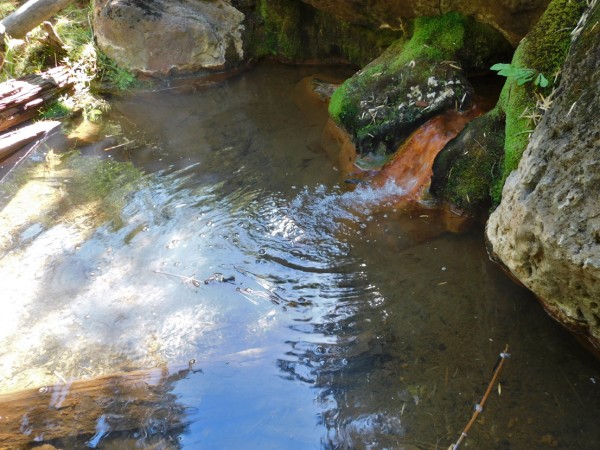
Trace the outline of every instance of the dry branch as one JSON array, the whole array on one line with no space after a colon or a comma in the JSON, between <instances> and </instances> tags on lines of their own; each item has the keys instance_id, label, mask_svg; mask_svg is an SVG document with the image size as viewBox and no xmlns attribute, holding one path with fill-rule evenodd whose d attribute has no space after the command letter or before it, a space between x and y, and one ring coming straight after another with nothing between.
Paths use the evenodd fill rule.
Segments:
<instances>
[{"instance_id":1,"label":"dry branch","mask_svg":"<svg viewBox=\"0 0 600 450\"><path fill-rule=\"evenodd\" d=\"M4 26L6 34L13 38L23 38L31 30L70 4L73 0L29 0L15 11L0 22L0 27Z\"/></svg>"},{"instance_id":2,"label":"dry branch","mask_svg":"<svg viewBox=\"0 0 600 450\"><path fill-rule=\"evenodd\" d=\"M510 346L506 345L504 351L499 355L499 359L494 369L492 378L481 401L476 405L473 414L471 418L465 427L458 440L456 443L451 445L448 450L457 450L462 442L467 438L467 434L479 415L483 411L483 407L489 396L493 387L497 380L505 361L511 355L507 352Z\"/></svg>"}]
</instances>

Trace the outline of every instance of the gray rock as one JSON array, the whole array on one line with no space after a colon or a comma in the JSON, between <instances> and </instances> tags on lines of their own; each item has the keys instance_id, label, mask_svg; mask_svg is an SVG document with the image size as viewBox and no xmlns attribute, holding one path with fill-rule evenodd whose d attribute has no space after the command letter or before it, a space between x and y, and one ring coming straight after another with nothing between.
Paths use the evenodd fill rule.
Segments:
<instances>
[{"instance_id":1,"label":"gray rock","mask_svg":"<svg viewBox=\"0 0 600 450\"><path fill-rule=\"evenodd\" d=\"M203 1L197 0L96 0L94 12L94 30L97 43L102 51L115 60L118 65L135 73L153 76L164 76L176 73L194 72L203 69L220 69L233 64L243 58L242 36L244 15L225 0Z\"/></svg>"},{"instance_id":2,"label":"gray rock","mask_svg":"<svg viewBox=\"0 0 600 450\"><path fill-rule=\"evenodd\" d=\"M499 30L515 47L546 8L550 0L501 0L497 1L477 0L447 0L436 2L424 0L301 0L319 9L334 14L351 23L380 28L405 29L409 19L425 16L434 16L456 11L475 18L479 21L490 25Z\"/></svg>"},{"instance_id":3,"label":"gray rock","mask_svg":"<svg viewBox=\"0 0 600 450\"><path fill-rule=\"evenodd\" d=\"M492 214L487 225L486 232L493 256L499 260L526 286L538 296L549 313L572 330L584 334L600 352L600 122L597 115L600 110L600 35L596 25L600 17L600 2L594 2L593 10L585 25L580 23L574 35L578 36L572 47L564 68L558 96L535 131L517 170L510 175L504 187L501 204Z\"/></svg>"}]
</instances>

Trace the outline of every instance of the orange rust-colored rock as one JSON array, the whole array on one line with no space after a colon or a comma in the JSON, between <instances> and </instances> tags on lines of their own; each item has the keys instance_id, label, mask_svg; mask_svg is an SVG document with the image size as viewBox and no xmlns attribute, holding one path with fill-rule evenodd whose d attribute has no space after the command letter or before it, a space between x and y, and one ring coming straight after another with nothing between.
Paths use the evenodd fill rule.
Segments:
<instances>
[{"instance_id":1,"label":"orange rust-colored rock","mask_svg":"<svg viewBox=\"0 0 600 450\"><path fill-rule=\"evenodd\" d=\"M482 113L480 109L474 108L467 112L461 113L452 110L431 119L415 131L401 146L393 157L372 180L376 186L382 186L392 180L405 191L403 198L407 200L418 200L421 196L431 180L433 161L437 155L451 139L457 136L468 122Z\"/></svg>"},{"instance_id":2,"label":"orange rust-colored rock","mask_svg":"<svg viewBox=\"0 0 600 450\"><path fill-rule=\"evenodd\" d=\"M321 144L329 158L341 172L345 176L357 171L357 167L354 165L357 156L356 147L352 142L349 134L338 126L333 120L329 119L323 131Z\"/></svg>"}]
</instances>

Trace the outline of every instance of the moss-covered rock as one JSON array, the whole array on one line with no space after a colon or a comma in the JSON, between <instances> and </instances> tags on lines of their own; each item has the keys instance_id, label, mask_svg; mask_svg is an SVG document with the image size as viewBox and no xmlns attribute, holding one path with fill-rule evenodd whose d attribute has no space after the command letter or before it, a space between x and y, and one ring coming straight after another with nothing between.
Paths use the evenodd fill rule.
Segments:
<instances>
[{"instance_id":1,"label":"moss-covered rock","mask_svg":"<svg viewBox=\"0 0 600 450\"><path fill-rule=\"evenodd\" d=\"M529 142L529 138L542 114L540 101L552 94L555 81L559 74L570 44L571 33L583 11L584 1L553 0L538 22L517 48L512 58L511 67L515 69L530 69L535 73L542 73L551 81L547 88L538 87L532 80L520 85L515 77L509 76L503 88L496 108L484 116L472 122L458 138L447 146L438 156L435 163L431 189L433 194L462 208L471 211L488 202L490 196L494 205L499 203L503 186L508 175L517 168L522 155Z\"/></svg>"},{"instance_id":2,"label":"moss-covered rock","mask_svg":"<svg viewBox=\"0 0 600 450\"><path fill-rule=\"evenodd\" d=\"M462 109L470 105L473 92L466 73L479 71L488 67L494 59L510 53L511 48L501 35L490 27L456 13L450 13L442 16L418 18L415 22L411 38L398 40L379 57L343 84L332 96L329 111L333 119L351 134L360 153L383 152L393 152L404 138L420 124L431 116L452 108Z\"/></svg>"},{"instance_id":3,"label":"moss-covered rock","mask_svg":"<svg viewBox=\"0 0 600 450\"><path fill-rule=\"evenodd\" d=\"M451 203L466 211L473 211L479 209L482 205L489 204L491 191L494 181L498 179L500 172L499 162L502 156L504 147L504 117L497 107L486 114L475 119L466 126L459 136L448 144L438 155L434 162L430 192L438 198Z\"/></svg>"},{"instance_id":4,"label":"moss-covered rock","mask_svg":"<svg viewBox=\"0 0 600 450\"><path fill-rule=\"evenodd\" d=\"M314 8L297 0L256 0L256 2L236 2L238 7L246 14L245 24L247 35L245 42L247 55L256 58L271 56L294 63L310 62L347 62L362 66L375 58L393 42L403 35L402 31L395 31L388 29L374 29L346 22L336 16Z\"/></svg>"},{"instance_id":5,"label":"moss-covered rock","mask_svg":"<svg viewBox=\"0 0 600 450\"><path fill-rule=\"evenodd\" d=\"M540 299L546 311L565 326L588 340L596 354L600 356L600 204L597 200L600 196L600 123L597 118L600 105L600 2L595 1L577 26L574 40L562 72L558 95L533 134L517 170L511 173L505 184L501 203L489 218L486 231L491 256L502 264Z\"/></svg>"},{"instance_id":6,"label":"moss-covered rock","mask_svg":"<svg viewBox=\"0 0 600 450\"><path fill-rule=\"evenodd\" d=\"M389 27L395 29L401 29L405 26L407 21L420 17L441 15L451 12L458 12L466 16L473 17L478 21L487 24L500 31L515 48L518 43L542 14L550 0L502 0L498 1L478 0L446 0L442 1L418 0L301 0L319 9L330 12L351 23L367 25L375 29L382 27Z\"/></svg>"},{"instance_id":7,"label":"moss-covered rock","mask_svg":"<svg viewBox=\"0 0 600 450\"><path fill-rule=\"evenodd\" d=\"M510 173L516 169L542 111L538 107L539 94L546 97L552 93L553 85L559 74L566 57L571 40L571 32L575 27L585 7L585 1L561 0L553 0L539 21L522 41L516 50L511 63L511 67L531 69L545 75L552 83L546 88L537 87L531 82L519 85L516 79L509 77L502 91L498 106L506 117L504 155L502 162L502 173L495 185L493 191L494 204L499 203L504 182Z\"/></svg>"}]
</instances>

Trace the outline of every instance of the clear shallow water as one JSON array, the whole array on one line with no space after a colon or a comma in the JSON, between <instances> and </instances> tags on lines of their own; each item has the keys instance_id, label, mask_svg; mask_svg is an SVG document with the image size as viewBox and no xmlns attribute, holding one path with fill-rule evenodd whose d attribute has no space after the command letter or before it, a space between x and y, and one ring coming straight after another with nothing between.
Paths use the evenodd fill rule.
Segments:
<instances>
[{"instance_id":1,"label":"clear shallow water","mask_svg":"<svg viewBox=\"0 0 600 450\"><path fill-rule=\"evenodd\" d=\"M144 400L144 394L118 390L88 406L67 428L82 430L52 442L57 448L263 448L369 448L444 449L457 439L486 387L499 352L509 343L512 355L501 376L501 395L495 389L479 422L472 428L464 448L498 449L555 448L599 449L600 367L567 333L549 319L529 294L513 285L486 257L481 234L453 235L442 233L432 214L396 211L385 202L398 188L348 190L319 143L327 113L319 102L304 95L297 82L321 69L265 65L211 87L141 94L114 102L113 120L135 146L111 155L116 160L130 159L134 166L102 162L108 154L91 145L70 155L39 154L6 183L0 222L0 274L3 306L0 360L0 388L5 392L139 369L167 367L159 381L149 376L144 385L159 386L159 395L139 410L127 406ZM77 194L98 180L108 187L101 198ZM34 431L52 428L54 417Z\"/></svg>"}]
</instances>

